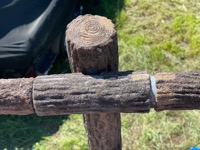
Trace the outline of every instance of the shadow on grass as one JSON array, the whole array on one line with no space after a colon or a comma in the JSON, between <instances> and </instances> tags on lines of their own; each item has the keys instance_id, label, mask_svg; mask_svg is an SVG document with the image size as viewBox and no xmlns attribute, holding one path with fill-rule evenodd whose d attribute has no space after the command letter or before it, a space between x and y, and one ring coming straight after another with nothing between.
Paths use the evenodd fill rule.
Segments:
<instances>
[{"instance_id":1,"label":"shadow on grass","mask_svg":"<svg viewBox=\"0 0 200 150\"><path fill-rule=\"evenodd\" d=\"M63 122L64 119L67 119L67 115L63 116L40 117L39 117L35 115L19 116L7 115L3 115L1 116L0 117L0 149L5 149L12 150L16 148L31 149L33 145L37 142L38 142L45 136L49 136L56 132L59 128L59 127Z\"/></svg>"},{"instance_id":2,"label":"shadow on grass","mask_svg":"<svg viewBox=\"0 0 200 150\"><path fill-rule=\"evenodd\" d=\"M118 15L123 7L124 7L124 1L126 0L82 0L82 4L84 9L83 10L83 14L87 14L98 15L104 16L110 19L115 23Z\"/></svg>"}]
</instances>

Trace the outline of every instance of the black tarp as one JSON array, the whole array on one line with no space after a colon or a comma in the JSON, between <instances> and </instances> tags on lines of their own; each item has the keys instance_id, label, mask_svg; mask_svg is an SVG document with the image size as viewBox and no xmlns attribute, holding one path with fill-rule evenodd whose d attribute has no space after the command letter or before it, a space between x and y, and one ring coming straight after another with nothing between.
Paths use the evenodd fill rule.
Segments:
<instances>
[{"instance_id":1,"label":"black tarp","mask_svg":"<svg viewBox=\"0 0 200 150\"><path fill-rule=\"evenodd\" d=\"M0 0L0 70L9 69L27 69L31 64L38 53L43 50L47 49L57 35L65 32L66 24L72 19L73 9L76 4L76 0Z\"/></svg>"}]
</instances>

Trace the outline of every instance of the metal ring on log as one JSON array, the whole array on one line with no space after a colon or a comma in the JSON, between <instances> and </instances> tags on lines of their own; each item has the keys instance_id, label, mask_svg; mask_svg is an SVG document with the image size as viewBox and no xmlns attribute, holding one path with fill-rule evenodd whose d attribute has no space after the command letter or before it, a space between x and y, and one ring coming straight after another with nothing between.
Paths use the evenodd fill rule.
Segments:
<instances>
[{"instance_id":1,"label":"metal ring on log","mask_svg":"<svg viewBox=\"0 0 200 150\"><path fill-rule=\"evenodd\" d=\"M54 115L76 113L114 112L147 112L150 110L150 106L156 109L156 111L169 110L181 110L200 109L200 72L170 73L156 73L154 82L151 77L149 81L149 75L135 72L133 73L119 72L112 74L106 74L87 76L79 74L73 74L44 76L40 76L35 79L31 78L11 79L0 79L0 114L28 115L34 113L38 115ZM97 91L98 94L94 95L90 99L90 101L85 101L85 94L87 99L90 97L91 91ZM99 100L99 96L104 98L103 104ZM156 102L153 106L154 100L151 94L155 95ZM76 97L74 102L69 100L74 98L72 97ZM137 105L138 99L141 103L141 105ZM133 96L134 92L137 91L134 98ZM111 96L110 99L103 96ZM158 91L154 93L153 89ZM110 94L112 90L114 94ZM61 105L63 109L59 109ZM122 98L125 93L126 96ZM86 108L87 105L91 107ZM81 93L80 91L86 91ZM110 102L111 99L113 103Z\"/></svg>"}]
</instances>

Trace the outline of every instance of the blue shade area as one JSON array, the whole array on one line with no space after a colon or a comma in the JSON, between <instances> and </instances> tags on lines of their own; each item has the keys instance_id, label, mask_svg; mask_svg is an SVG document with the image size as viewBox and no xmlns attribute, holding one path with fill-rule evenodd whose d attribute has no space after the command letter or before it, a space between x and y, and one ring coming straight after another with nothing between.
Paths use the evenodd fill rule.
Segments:
<instances>
[{"instance_id":1,"label":"blue shade area","mask_svg":"<svg viewBox=\"0 0 200 150\"><path fill-rule=\"evenodd\" d=\"M192 147L187 150L200 150L200 148L196 147Z\"/></svg>"}]
</instances>

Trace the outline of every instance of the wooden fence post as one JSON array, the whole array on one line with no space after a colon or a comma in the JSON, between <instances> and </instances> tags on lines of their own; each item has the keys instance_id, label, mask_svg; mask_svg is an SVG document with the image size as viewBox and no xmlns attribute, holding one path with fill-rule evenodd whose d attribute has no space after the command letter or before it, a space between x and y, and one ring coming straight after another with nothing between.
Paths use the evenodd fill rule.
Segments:
<instances>
[{"instance_id":1,"label":"wooden fence post","mask_svg":"<svg viewBox=\"0 0 200 150\"><path fill-rule=\"evenodd\" d=\"M67 50L69 59L71 66L72 72L81 72L85 74L99 74L102 72L114 71L114 72L118 71L118 53L117 36L114 25L110 20L104 17L88 15L83 16L79 16L69 24L67 28L66 35ZM88 136L88 143L91 150L121 150L121 126L120 113L95 113L93 114L84 114L84 120L85 126ZM87 83L84 84L87 86Z\"/></svg>"}]
</instances>

